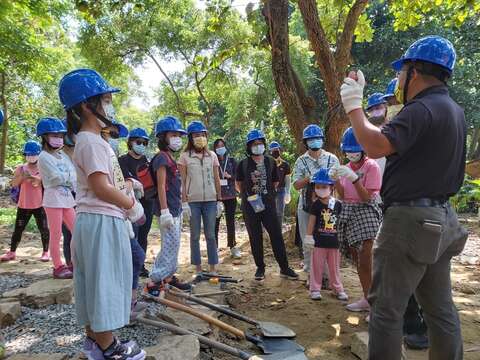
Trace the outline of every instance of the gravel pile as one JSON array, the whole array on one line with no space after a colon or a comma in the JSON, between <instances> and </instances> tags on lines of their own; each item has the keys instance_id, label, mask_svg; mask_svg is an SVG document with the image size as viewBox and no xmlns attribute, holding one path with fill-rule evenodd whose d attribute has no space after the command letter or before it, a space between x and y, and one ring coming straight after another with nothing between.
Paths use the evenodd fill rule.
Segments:
<instances>
[{"instance_id":1,"label":"gravel pile","mask_svg":"<svg viewBox=\"0 0 480 360\"><path fill-rule=\"evenodd\" d=\"M27 287L34 282L39 280L39 277L15 274L0 275L0 295L7 291L19 288Z\"/></svg>"},{"instance_id":2,"label":"gravel pile","mask_svg":"<svg viewBox=\"0 0 480 360\"><path fill-rule=\"evenodd\" d=\"M77 326L74 305L53 305L40 309L33 309L26 307L22 307L22 316L17 320L15 324L2 330L6 341L7 353L52 353L59 352L68 354L72 356L78 353L82 346L84 338L84 332L82 328ZM158 328L137 324L137 325L126 327L118 331L116 334L122 340L136 340L141 347L151 346L155 344L155 340L162 331Z\"/></svg>"}]
</instances>

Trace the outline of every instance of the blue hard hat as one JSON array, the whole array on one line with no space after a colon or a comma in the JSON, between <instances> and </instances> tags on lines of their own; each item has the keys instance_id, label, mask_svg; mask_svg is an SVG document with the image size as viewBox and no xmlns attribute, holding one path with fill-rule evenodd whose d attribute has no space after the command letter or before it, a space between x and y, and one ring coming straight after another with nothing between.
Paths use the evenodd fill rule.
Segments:
<instances>
[{"instance_id":1,"label":"blue hard hat","mask_svg":"<svg viewBox=\"0 0 480 360\"><path fill-rule=\"evenodd\" d=\"M112 122L112 126L115 126L118 130L119 134L119 138L124 138L129 136L129 132L127 127L124 125L115 120Z\"/></svg>"},{"instance_id":2,"label":"blue hard hat","mask_svg":"<svg viewBox=\"0 0 480 360\"><path fill-rule=\"evenodd\" d=\"M2 125L4 120L4 115L2 110L0 108L0 125Z\"/></svg>"},{"instance_id":3,"label":"blue hard hat","mask_svg":"<svg viewBox=\"0 0 480 360\"><path fill-rule=\"evenodd\" d=\"M367 110L374 106L382 104L386 104L386 100L384 98L384 94L378 92L369 96L367 102L367 106L366 108Z\"/></svg>"},{"instance_id":4,"label":"blue hard hat","mask_svg":"<svg viewBox=\"0 0 480 360\"><path fill-rule=\"evenodd\" d=\"M391 80L387 86L385 93L385 94L383 97L384 100L386 100L391 97L394 97L395 95L395 91L398 79L396 78L395 78Z\"/></svg>"},{"instance_id":5,"label":"blue hard hat","mask_svg":"<svg viewBox=\"0 0 480 360\"><path fill-rule=\"evenodd\" d=\"M205 126L202 121L192 121L187 127L187 133L189 134L203 132L207 132L207 128Z\"/></svg>"},{"instance_id":6,"label":"blue hard hat","mask_svg":"<svg viewBox=\"0 0 480 360\"><path fill-rule=\"evenodd\" d=\"M63 105L65 110L69 110L74 106L83 102L91 97L108 93L120 92L120 89L111 87L101 75L94 70L90 69L78 69L64 75L59 84L59 98Z\"/></svg>"},{"instance_id":7,"label":"blue hard hat","mask_svg":"<svg viewBox=\"0 0 480 360\"><path fill-rule=\"evenodd\" d=\"M256 140L260 140L261 139L265 140L265 136L262 130L256 129L252 129L254 130L250 130L247 135L247 139L246 142L247 144Z\"/></svg>"},{"instance_id":8,"label":"blue hard hat","mask_svg":"<svg viewBox=\"0 0 480 360\"><path fill-rule=\"evenodd\" d=\"M26 142L23 149L23 154L26 156L32 156L39 155L41 151L41 146L38 142L33 140L30 140Z\"/></svg>"},{"instance_id":9,"label":"blue hard hat","mask_svg":"<svg viewBox=\"0 0 480 360\"><path fill-rule=\"evenodd\" d=\"M140 138L144 139L148 141L149 139L149 137L146 130L142 128L133 128L129 133L128 139L135 138Z\"/></svg>"},{"instance_id":10,"label":"blue hard hat","mask_svg":"<svg viewBox=\"0 0 480 360\"><path fill-rule=\"evenodd\" d=\"M330 171L326 168L320 168L313 176L311 180L311 183L317 184L334 185L334 181L330 178L328 172Z\"/></svg>"},{"instance_id":11,"label":"blue hard hat","mask_svg":"<svg viewBox=\"0 0 480 360\"><path fill-rule=\"evenodd\" d=\"M427 36L416 41L410 46L402 57L396 61L392 62L392 66L395 71L400 71L403 65L407 61L423 61L435 64L440 66L447 70L450 74L453 71L456 59L456 52L451 42L443 37L436 35L430 35L432 36Z\"/></svg>"},{"instance_id":12,"label":"blue hard hat","mask_svg":"<svg viewBox=\"0 0 480 360\"><path fill-rule=\"evenodd\" d=\"M188 133L183 129L182 125L176 117L169 115L158 121L155 127L155 136L158 136L159 134L171 131L174 132L178 132L184 135Z\"/></svg>"},{"instance_id":13,"label":"blue hard hat","mask_svg":"<svg viewBox=\"0 0 480 360\"><path fill-rule=\"evenodd\" d=\"M352 127L350 127L345 130L341 142L341 150L346 153L352 153L363 152L363 148L361 146L357 141Z\"/></svg>"},{"instance_id":14,"label":"blue hard hat","mask_svg":"<svg viewBox=\"0 0 480 360\"><path fill-rule=\"evenodd\" d=\"M68 132L62 120L55 118L49 117L45 117L47 118L41 118L38 122L36 128L36 134L37 136L41 136L48 133L64 133Z\"/></svg>"},{"instance_id":15,"label":"blue hard hat","mask_svg":"<svg viewBox=\"0 0 480 360\"><path fill-rule=\"evenodd\" d=\"M321 129L318 125L312 124L310 125L308 125L303 131L303 139L318 138L324 138L324 134L322 128Z\"/></svg>"},{"instance_id":16,"label":"blue hard hat","mask_svg":"<svg viewBox=\"0 0 480 360\"><path fill-rule=\"evenodd\" d=\"M282 148L281 147L280 144L276 141L272 141L269 145L269 150L278 149Z\"/></svg>"}]
</instances>

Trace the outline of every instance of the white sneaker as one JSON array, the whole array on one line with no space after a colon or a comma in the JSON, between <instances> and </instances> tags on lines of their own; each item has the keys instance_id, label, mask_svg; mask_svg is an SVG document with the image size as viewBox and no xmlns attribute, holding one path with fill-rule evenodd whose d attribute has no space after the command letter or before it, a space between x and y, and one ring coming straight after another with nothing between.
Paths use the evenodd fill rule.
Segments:
<instances>
[{"instance_id":1,"label":"white sneaker","mask_svg":"<svg viewBox=\"0 0 480 360\"><path fill-rule=\"evenodd\" d=\"M347 301L348 299L348 295L344 292L339 292L336 296L338 300L343 301Z\"/></svg>"},{"instance_id":2,"label":"white sneaker","mask_svg":"<svg viewBox=\"0 0 480 360\"><path fill-rule=\"evenodd\" d=\"M321 300L322 298L320 291L312 291L310 294L310 298L313 300Z\"/></svg>"},{"instance_id":3,"label":"white sneaker","mask_svg":"<svg viewBox=\"0 0 480 360\"><path fill-rule=\"evenodd\" d=\"M231 257L235 259L241 259L242 257L242 255L240 249L236 247L234 247L230 249Z\"/></svg>"},{"instance_id":4,"label":"white sneaker","mask_svg":"<svg viewBox=\"0 0 480 360\"><path fill-rule=\"evenodd\" d=\"M370 306L368 302L364 297L356 302L347 305L346 308L348 311L357 312L361 312L368 311L370 310Z\"/></svg>"}]
</instances>

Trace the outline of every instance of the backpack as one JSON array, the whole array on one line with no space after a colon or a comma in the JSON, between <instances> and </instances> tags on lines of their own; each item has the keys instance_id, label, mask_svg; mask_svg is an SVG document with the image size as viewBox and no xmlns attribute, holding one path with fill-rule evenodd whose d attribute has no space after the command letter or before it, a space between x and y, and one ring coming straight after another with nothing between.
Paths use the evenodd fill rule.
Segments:
<instances>
[{"instance_id":1,"label":"backpack","mask_svg":"<svg viewBox=\"0 0 480 360\"><path fill-rule=\"evenodd\" d=\"M314 184L310 182L306 187L304 192L303 193L303 208L302 206L303 211L307 212L309 213L312 205L316 198L315 191L315 186ZM301 158L302 161L310 176L310 178L313 174L310 171L304 158ZM330 166L330 162L331 156L329 155L327 163L327 170Z\"/></svg>"},{"instance_id":2,"label":"backpack","mask_svg":"<svg viewBox=\"0 0 480 360\"><path fill-rule=\"evenodd\" d=\"M157 156L158 156L162 153L166 154L168 160L167 167L170 168L173 173L176 173L177 169L176 163L172 160L170 155L165 151L161 151L153 157L148 165L146 164L140 166L137 170L137 177L144 187L144 195L146 199L154 199L158 196L157 180L155 171L153 168L153 163ZM165 190L168 191L168 181L165 185Z\"/></svg>"},{"instance_id":3,"label":"backpack","mask_svg":"<svg viewBox=\"0 0 480 360\"><path fill-rule=\"evenodd\" d=\"M13 203L18 204L20 193L20 187L22 186L14 186L16 187L11 187L10 192L10 198Z\"/></svg>"}]
</instances>

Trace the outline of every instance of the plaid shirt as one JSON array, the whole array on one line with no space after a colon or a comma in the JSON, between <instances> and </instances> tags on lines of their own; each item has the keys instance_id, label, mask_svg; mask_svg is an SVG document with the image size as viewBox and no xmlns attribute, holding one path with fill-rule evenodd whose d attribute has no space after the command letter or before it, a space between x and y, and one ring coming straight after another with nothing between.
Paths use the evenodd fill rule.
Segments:
<instances>
[{"instance_id":1,"label":"plaid shirt","mask_svg":"<svg viewBox=\"0 0 480 360\"><path fill-rule=\"evenodd\" d=\"M322 152L319 158L315 159L306 152L297 159L294 166L294 171L292 181L294 183L307 177L311 177L321 168L329 168L340 165L338 158L335 155L324 150ZM303 195L304 189L302 189L302 193L299 199L298 208L303 208Z\"/></svg>"}]
</instances>

